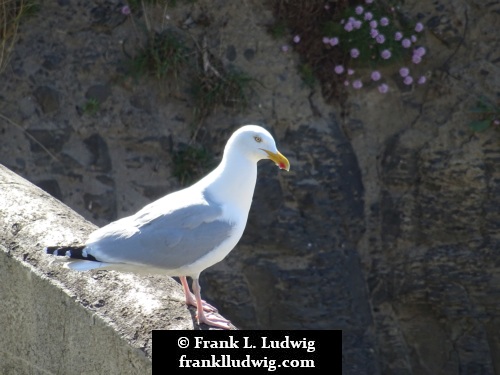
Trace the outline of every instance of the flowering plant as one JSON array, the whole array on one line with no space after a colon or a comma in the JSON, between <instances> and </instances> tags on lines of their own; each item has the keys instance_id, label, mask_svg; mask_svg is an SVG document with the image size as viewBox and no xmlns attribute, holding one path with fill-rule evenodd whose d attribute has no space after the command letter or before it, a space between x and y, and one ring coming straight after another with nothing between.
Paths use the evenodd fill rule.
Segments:
<instances>
[{"instance_id":1,"label":"flowering plant","mask_svg":"<svg viewBox=\"0 0 500 375\"><path fill-rule=\"evenodd\" d=\"M476 132L481 132L493 127L498 129L500 126L500 102L497 104L493 101L489 99L485 96L480 96L477 102L475 107L470 109L470 113L474 115L476 119L468 124L470 129Z\"/></svg>"},{"instance_id":2,"label":"flowering plant","mask_svg":"<svg viewBox=\"0 0 500 375\"><path fill-rule=\"evenodd\" d=\"M427 56L427 50L422 43L424 26L421 22L415 22L405 19L397 9L380 0L363 0L354 5L347 1L336 2L326 1L320 13L315 10L319 25L303 25L296 23L291 45L304 56L315 56L315 60L312 64L315 71L321 72L320 77L323 84L325 79L325 67L330 70L330 77L344 86L359 89L367 85L376 86L380 93L389 92L391 81L387 80L389 73L392 77L396 66L396 76L403 86L422 85L427 81L427 77L419 73L420 64ZM304 42L316 50L316 43L310 35L304 34L304 30L313 30L319 43L323 58L318 57L317 53L305 50Z\"/></svg>"},{"instance_id":3,"label":"flowering plant","mask_svg":"<svg viewBox=\"0 0 500 375\"><path fill-rule=\"evenodd\" d=\"M364 4L348 8L340 15L336 15L324 25L324 36L322 41L326 49L333 48L340 48L346 58L334 67L334 73L344 79L344 85L357 89L363 88L364 83L376 82L379 93L386 93L389 89L389 85L380 69L388 65L400 64L398 75L404 85L421 84L426 82L426 76L417 74L417 65L421 63L428 50L419 41L424 28L423 24L419 22L403 25L394 7L388 7L381 3L373 0L365 0ZM367 78L357 74L357 68L367 68L371 70Z\"/></svg>"}]
</instances>

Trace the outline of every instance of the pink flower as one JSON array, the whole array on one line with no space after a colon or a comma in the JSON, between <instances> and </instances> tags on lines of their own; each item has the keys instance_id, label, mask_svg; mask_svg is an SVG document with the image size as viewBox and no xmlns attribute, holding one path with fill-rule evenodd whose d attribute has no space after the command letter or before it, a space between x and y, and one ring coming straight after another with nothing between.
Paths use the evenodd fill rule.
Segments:
<instances>
[{"instance_id":1,"label":"pink flower","mask_svg":"<svg viewBox=\"0 0 500 375\"><path fill-rule=\"evenodd\" d=\"M424 27L422 23L418 22L415 27L415 31L418 32L419 32L423 31Z\"/></svg>"},{"instance_id":2,"label":"pink flower","mask_svg":"<svg viewBox=\"0 0 500 375\"><path fill-rule=\"evenodd\" d=\"M410 85L413 83L413 79L412 77L408 75L408 76L405 77L403 82L405 83L403 84Z\"/></svg>"},{"instance_id":3,"label":"pink flower","mask_svg":"<svg viewBox=\"0 0 500 375\"><path fill-rule=\"evenodd\" d=\"M392 53L388 50L386 49L381 52L381 56L382 58L387 60L388 59L392 56Z\"/></svg>"},{"instance_id":4,"label":"pink flower","mask_svg":"<svg viewBox=\"0 0 500 375\"><path fill-rule=\"evenodd\" d=\"M124 15L130 15L131 13L130 7L128 5L124 5L121 9L121 13Z\"/></svg>"},{"instance_id":5,"label":"pink flower","mask_svg":"<svg viewBox=\"0 0 500 375\"><path fill-rule=\"evenodd\" d=\"M345 86L349 86L349 81L347 80L345 80L344 83Z\"/></svg>"},{"instance_id":6,"label":"pink flower","mask_svg":"<svg viewBox=\"0 0 500 375\"><path fill-rule=\"evenodd\" d=\"M401 40L403 38L403 34L399 31L395 33L394 38L397 41Z\"/></svg>"},{"instance_id":7,"label":"pink flower","mask_svg":"<svg viewBox=\"0 0 500 375\"><path fill-rule=\"evenodd\" d=\"M410 38L411 42L414 43L417 41L417 37L414 35L413 34Z\"/></svg>"},{"instance_id":8,"label":"pink flower","mask_svg":"<svg viewBox=\"0 0 500 375\"><path fill-rule=\"evenodd\" d=\"M377 35L375 39L376 39L377 43L382 44L385 42L385 36L382 34L378 34L380 35Z\"/></svg>"},{"instance_id":9,"label":"pink flower","mask_svg":"<svg viewBox=\"0 0 500 375\"><path fill-rule=\"evenodd\" d=\"M371 20L369 24L371 28L377 28L378 23L377 22L376 20Z\"/></svg>"},{"instance_id":10,"label":"pink flower","mask_svg":"<svg viewBox=\"0 0 500 375\"><path fill-rule=\"evenodd\" d=\"M299 35L295 35L293 38L294 43L299 43L301 39Z\"/></svg>"},{"instance_id":11,"label":"pink flower","mask_svg":"<svg viewBox=\"0 0 500 375\"><path fill-rule=\"evenodd\" d=\"M411 41L408 39L406 38L402 40L402 43L401 43L404 48L409 48L411 45Z\"/></svg>"},{"instance_id":12,"label":"pink flower","mask_svg":"<svg viewBox=\"0 0 500 375\"><path fill-rule=\"evenodd\" d=\"M376 71L373 71L371 74L371 78L373 81L377 81L381 79L381 75L380 72Z\"/></svg>"},{"instance_id":13,"label":"pink flower","mask_svg":"<svg viewBox=\"0 0 500 375\"><path fill-rule=\"evenodd\" d=\"M348 69L347 72L348 75L352 75L356 72L352 69Z\"/></svg>"},{"instance_id":14,"label":"pink flower","mask_svg":"<svg viewBox=\"0 0 500 375\"><path fill-rule=\"evenodd\" d=\"M349 32L353 30L354 26L353 27L353 23L351 23L350 21L346 23L344 27L345 30Z\"/></svg>"},{"instance_id":15,"label":"pink flower","mask_svg":"<svg viewBox=\"0 0 500 375\"><path fill-rule=\"evenodd\" d=\"M370 34L372 38L376 38L379 34L378 30L373 28L370 30Z\"/></svg>"},{"instance_id":16,"label":"pink flower","mask_svg":"<svg viewBox=\"0 0 500 375\"><path fill-rule=\"evenodd\" d=\"M417 48L413 51L413 55L416 56L423 57L426 53L426 49L423 47L419 47Z\"/></svg>"},{"instance_id":17,"label":"pink flower","mask_svg":"<svg viewBox=\"0 0 500 375\"><path fill-rule=\"evenodd\" d=\"M362 25L362 21L358 20L355 20L353 23L354 28L356 29L360 29Z\"/></svg>"},{"instance_id":18,"label":"pink flower","mask_svg":"<svg viewBox=\"0 0 500 375\"><path fill-rule=\"evenodd\" d=\"M352 48L354 49L351 49L350 53L351 57L355 58L359 57L360 53L358 49L356 48Z\"/></svg>"},{"instance_id":19,"label":"pink flower","mask_svg":"<svg viewBox=\"0 0 500 375\"><path fill-rule=\"evenodd\" d=\"M332 46L338 45L339 43L339 39L336 37L332 37L334 38L330 38L328 43Z\"/></svg>"},{"instance_id":20,"label":"pink flower","mask_svg":"<svg viewBox=\"0 0 500 375\"><path fill-rule=\"evenodd\" d=\"M378 91L383 94L384 94L388 92L389 86L386 84L384 83L378 86Z\"/></svg>"},{"instance_id":21,"label":"pink flower","mask_svg":"<svg viewBox=\"0 0 500 375\"><path fill-rule=\"evenodd\" d=\"M322 38L322 42L325 44L329 44L330 39L329 38L325 36L325 37Z\"/></svg>"},{"instance_id":22,"label":"pink flower","mask_svg":"<svg viewBox=\"0 0 500 375\"><path fill-rule=\"evenodd\" d=\"M355 9L355 13L359 15L361 15L362 14L364 10L362 6L357 6Z\"/></svg>"},{"instance_id":23,"label":"pink flower","mask_svg":"<svg viewBox=\"0 0 500 375\"><path fill-rule=\"evenodd\" d=\"M366 5L367 4L369 4L373 3L373 0L365 0Z\"/></svg>"},{"instance_id":24,"label":"pink flower","mask_svg":"<svg viewBox=\"0 0 500 375\"><path fill-rule=\"evenodd\" d=\"M387 26L389 23L389 19L386 17L382 17L380 20L381 27L382 26Z\"/></svg>"},{"instance_id":25,"label":"pink flower","mask_svg":"<svg viewBox=\"0 0 500 375\"><path fill-rule=\"evenodd\" d=\"M281 51L285 53L289 51L289 46L287 45L282 45L281 50L283 50Z\"/></svg>"},{"instance_id":26,"label":"pink flower","mask_svg":"<svg viewBox=\"0 0 500 375\"><path fill-rule=\"evenodd\" d=\"M327 3L324 7L325 10L329 10L330 8L330 7Z\"/></svg>"},{"instance_id":27,"label":"pink flower","mask_svg":"<svg viewBox=\"0 0 500 375\"><path fill-rule=\"evenodd\" d=\"M408 76L409 74L409 69L406 67L402 67L399 71L400 74L403 78Z\"/></svg>"},{"instance_id":28,"label":"pink flower","mask_svg":"<svg viewBox=\"0 0 500 375\"><path fill-rule=\"evenodd\" d=\"M334 69L335 73L339 74L339 75L343 73L345 69L344 68L342 65L336 65Z\"/></svg>"},{"instance_id":29,"label":"pink flower","mask_svg":"<svg viewBox=\"0 0 500 375\"><path fill-rule=\"evenodd\" d=\"M417 55L413 55L412 58L412 62L415 64L419 64L422 60L422 58L421 57Z\"/></svg>"},{"instance_id":30,"label":"pink flower","mask_svg":"<svg viewBox=\"0 0 500 375\"><path fill-rule=\"evenodd\" d=\"M417 80L418 84L424 84L426 82L426 78L425 76L421 76L418 80L418 82Z\"/></svg>"},{"instance_id":31,"label":"pink flower","mask_svg":"<svg viewBox=\"0 0 500 375\"><path fill-rule=\"evenodd\" d=\"M353 83L353 88L355 89L359 89L363 87L362 81L358 79L359 80L354 80Z\"/></svg>"},{"instance_id":32,"label":"pink flower","mask_svg":"<svg viewBox=\"0 0 500 375\"><path fill-rule=\"evenodd\" d=\"M366 12L364 15L364 19L368 21L372 20L373 16L374 15L370 12Z\"/></svg>"}]
</instances>

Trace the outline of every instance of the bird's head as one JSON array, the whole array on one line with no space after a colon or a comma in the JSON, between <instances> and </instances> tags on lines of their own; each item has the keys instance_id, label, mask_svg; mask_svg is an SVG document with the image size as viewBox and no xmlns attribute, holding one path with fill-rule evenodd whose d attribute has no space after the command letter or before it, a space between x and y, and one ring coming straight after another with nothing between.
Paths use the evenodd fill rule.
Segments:
<instances>
[{"instance_id":1,"label":"bird's head","mask_svg":"<svg viewBox=\"0 0 500 375\"><path fill-rule=\"evenodd\" d=\"M230 148L235 147L256 162L263 159L270 159L281 169L289 171L290 165L288 159L277 150L276 144L274 139L270 133L262 127L255 125L246 125L237 130L231 137L227 144L226 148Z\"/></svg>"}]
</instances>

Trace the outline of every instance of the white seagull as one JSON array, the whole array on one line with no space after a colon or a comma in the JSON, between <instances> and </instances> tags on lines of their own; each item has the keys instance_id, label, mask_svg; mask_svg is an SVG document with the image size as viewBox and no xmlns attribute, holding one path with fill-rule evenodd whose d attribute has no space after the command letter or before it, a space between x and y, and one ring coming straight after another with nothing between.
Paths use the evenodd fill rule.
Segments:
<instances>
[{"instance_id":1,"label":"white seagull","mask_svg":"<svg viewBox=\"0 0 500 375\"><path fill-rule=\"evenodd\" d=\"M214 170L198 182L187 188L167 195L149 204L133 215L120 219L94 231L83 246L53 246L44 248L47 254L66 256L66 266L73 270L84 271L95 269L107 269L144 274L161 274L180 277L187 303L196 307L198 324L205 324L226 329L230 329L230 321L210 314L217 310L201 299L199 277L202 271L224 259L239 241L245 229L257 179L257 162L262 159L271 159L281 169L289 170L289 160L278 151L272 135L262 127L254 125L246 125L234 132L226 144L222 160ZM193 296L187 283L186 276L192 277Z\"/></svg>"}]
</instances>

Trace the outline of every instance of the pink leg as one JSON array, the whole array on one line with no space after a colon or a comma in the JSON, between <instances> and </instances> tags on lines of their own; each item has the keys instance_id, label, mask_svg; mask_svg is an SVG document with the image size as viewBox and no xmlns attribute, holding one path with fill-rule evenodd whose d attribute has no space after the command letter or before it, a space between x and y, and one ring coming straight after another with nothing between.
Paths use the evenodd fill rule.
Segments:
<instances>
[{"instance_id":1,"label":"pink leg","mask_svg":"<svg viewBox=\"0 0 500 375\"><path fill-rule=\"evenodd\" d=\"M191 292L188 285L186 276L179 276L180 280L184 290L186 300L186 304L192 306L197 307L197 303L195 297ZM218 310L213 306L207 303L206 301L202 300L203 311L204 310L208 312L217 312Z\"/></svg>"},{"instance_id":2,"label":"pink leg","mask_svg":"<svg viewBox=\"0 0 500 375\"><path fill-rule=\"evenodd\" d=\"M230 329L230 321L220 317L210 317L211 314L205 315L203 304L203 302L201 298L200 289L198 278L193 278L193 282L192 285L194 294L196 299L197 307L197 314L198 324L204 323L208 325L225 329Z\"/></svg>"}]
</instances>

